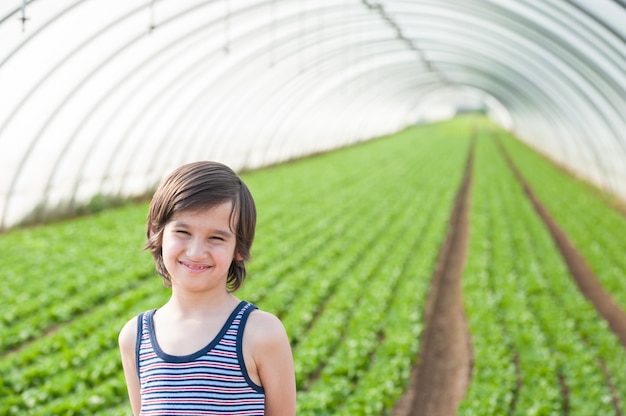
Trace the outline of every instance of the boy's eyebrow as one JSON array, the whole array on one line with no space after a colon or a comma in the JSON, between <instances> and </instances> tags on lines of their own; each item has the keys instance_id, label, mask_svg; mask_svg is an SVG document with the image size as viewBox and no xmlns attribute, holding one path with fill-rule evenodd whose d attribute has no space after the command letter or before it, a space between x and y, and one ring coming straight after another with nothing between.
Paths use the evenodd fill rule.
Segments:
<instances>
[{"instance_id":1,"label":"boy's eyebrow","mask_svg":"<svg viewBox=\"0 0 626 416\"><path fill-rule=\"evenodd\" d=\"M181 227L185 228L190 226L185 222L181 220L172 220L172 225L175 227Z\"/></svg>"},{"instance_id":2,"label":"boy's eyebrow","mask_svg":"<svg viewBox=\"0 0 626 416\"><path fill-rule=\"evenodd\" d=\"M215 230L215 233L229 238L233 236L233 234L231 232L219 229Z\"/></svg>"},{"instance_id":3,"label":"boy's eyebrow","mask_svg":"<svg viewBox=\"0 0 626 416\"><path fill-rule=\"evenodd\" d=\"M233 235L233 233L229 231L220 229L217 229L213 231L216 234L221 235L225 237L231 238ZM180 220L173 220L172 223L174 227L188 228L189 224L184 221Z\"/></svg>"}]
</instances>

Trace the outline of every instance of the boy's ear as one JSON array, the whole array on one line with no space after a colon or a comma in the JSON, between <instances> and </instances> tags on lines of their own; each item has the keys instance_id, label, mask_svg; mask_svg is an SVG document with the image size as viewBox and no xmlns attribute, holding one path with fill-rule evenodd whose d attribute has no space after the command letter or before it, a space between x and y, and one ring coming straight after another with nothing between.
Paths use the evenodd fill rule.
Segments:
<instances>
[{"instance_id":1,"label":"boy's ear","mask_svg":"<svg viewBox=\"0 0 626 416\"><path fill-rule=\"evenodd\" d=\"M244 260L244 259L240 252L236 252L235 256L235 260L240 262Z\"/></svg>"}]
</instances>

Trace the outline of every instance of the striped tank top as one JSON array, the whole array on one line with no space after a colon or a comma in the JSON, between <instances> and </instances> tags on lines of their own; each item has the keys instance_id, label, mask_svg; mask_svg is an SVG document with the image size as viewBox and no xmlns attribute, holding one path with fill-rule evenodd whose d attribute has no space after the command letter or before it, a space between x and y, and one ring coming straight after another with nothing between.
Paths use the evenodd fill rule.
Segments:
<instances>
[{"instance_id":1,"label":"striped tank top","mask_svg":"<svg viewBox=\"0 0 626 416\"><path fill-rule=\"evenodd\" d=\"M242 300L231 314L219 333L207 346L192 354L184 356L174 356L166 354L160 349L155 336L153 317L155 310L148 311L139 315L138 323L136 355L141 397L141 416L190 415L238 415L255 416L264 414L264 392L262 387L254 383L250 378L245 367L242 350L243 332L249 313L257 307Z\"/></svg>"}]
</instances>

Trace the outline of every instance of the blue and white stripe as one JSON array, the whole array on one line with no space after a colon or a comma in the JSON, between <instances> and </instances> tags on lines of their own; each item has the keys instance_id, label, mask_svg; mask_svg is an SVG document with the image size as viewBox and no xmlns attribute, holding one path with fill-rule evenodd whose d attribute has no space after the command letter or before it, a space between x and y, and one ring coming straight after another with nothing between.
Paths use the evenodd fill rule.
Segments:
<instances>
[{"instance_id":1,"label":"blue and white stripe","mask_svg":"<svg viewBox=\"0 0 626 416\"><path fill-rule=\"evenodd\" d=\"M193 354L185 356L174 356L166 354L160 349L156 340L153 322L154 309L140 315L138 325L137 360L141 398L141 416L192 415L235 415L250 416L263 415L265 399L263 388L255 383L249 378L243 359L242 346L243 330L250 312L257 308L252 304L242 301L233 312L215 339L204 348Z\"/></svg>"}]
</instances>

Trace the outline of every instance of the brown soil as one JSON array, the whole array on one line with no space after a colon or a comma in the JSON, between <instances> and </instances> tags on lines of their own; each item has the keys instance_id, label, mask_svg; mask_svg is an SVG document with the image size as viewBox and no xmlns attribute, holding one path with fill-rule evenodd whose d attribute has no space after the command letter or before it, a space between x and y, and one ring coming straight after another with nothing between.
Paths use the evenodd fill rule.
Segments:
<instances>
[{"instance_id":1,"label":"brown soil","mask_svg":"<svg viewBox=\"0 0 626 416\"><path fill-rule=\"evenodd\" d=\"M522 186L527 196L538 214L544 222L549 231L581 293L592 303L598 312L607 322L610 328L620 340L622 344L626 349L626 313L615 302L608 292L604 289L585 259L537 197L528 183L517 168L504 147L498 141L499 147L511 169ZM609 388L612 394L612 401L616 414L621 416L621 409L620 400L611 377L604 362L600 360L599 364L602 370Z\"/></svg>"},{"instance_id":2,"label":"brown soil","mask_svg":"<svg viewBox=\"0 0 626 416\"><path fill-rule=\"evenodd\" d=\"M474 146L472 146L468 158L462 185L458 192L451 218L447 238L441 250L435 272L433 276L425 314L425 328L422 335L418 364L413 368L409 387L393 409L392 416L443 416L456 415L459 402L463 399L471 378L472 362L471 338L464 312L461 285L461 276L466 256L469 231L469 210ZM507 161L537 212L545 223L562 255L573 278L582 293L595 307L626 348L626 314L604 289L583 257L539 200L514 164L504 148L500 147ZM621 414L619 400L610 376L601 362L609 386L613 392L613 402L617 415ZM562 389L567 397L566 381L562 380Z\"/></svg>"},{"instance_id":3,"label":"brown soil","mask_svg":"<svg viewBox=\"0 0 626 416\"><path fill-rule=\"evenodd\" d=\"M608 323L611 329L618 337L625 348L626 346L626 314L615 302L610 295L602 286L589 265L581 254L536 196L530 186L523 177L504 148L500 146L507 162L517 178L521 183L526 194L532 203L536 211L545 223L553 238L573 278L583 295L592 303L599 313Z\"/></svg>"},{"instance_id":4,"label":"brown soil","mask_svg":"<svg viewBox=\"0 0 626 416\"><path fill-rule=\"evenodd\" d=\"M473 144L468 157L462 184L458 192L450 220L448 234L440 253L432 281L425 313L425 328L422 336L418 363L412 372L410 387L394 408L392 416L439 416L456 414L458 404L465 395L471 374L472 351L469 331L463 308L461 277L465 261L469 234L469 211L474 147Z\"/></svg>"}]
</instances>

